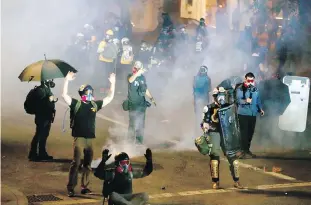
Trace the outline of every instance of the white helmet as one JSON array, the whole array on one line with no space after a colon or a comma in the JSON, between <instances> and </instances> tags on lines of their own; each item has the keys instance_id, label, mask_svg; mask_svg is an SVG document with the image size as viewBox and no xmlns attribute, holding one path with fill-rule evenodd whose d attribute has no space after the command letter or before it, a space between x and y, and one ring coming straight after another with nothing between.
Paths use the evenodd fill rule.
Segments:
<instances>
[{"instance_id":1,"label":"white helmet","mask_svg":"<svg viewBox=\"0 0 311 205\"><path fill-rule=\"evenodd\" d=\"M124 39L123 37L121 41L122 45L127 44L129 43L129 39L125 37Z\"/></svg>"},{"instance_id":2,"label":"white helmet","mask_svg":"<svg viewBox=\"0 0 311 205\"><path fill-rule=\"evenodd\" d=\"M143 65L141 61L137 61L134 63L134 67L137 69L143 69Z\"/></svg>"},{"instance_id":3,"label":"white helmet","mask_svg":"<svg viewBox=\"0 0 311 205\"><path fill-rule=\"evenodd\" d=\"M120 44L120 40L116 38L115 38L112 40L115 45L119 45Z\"/></svg>"},{"instance_id":4,"label":"white helmet","mask_svg":"<svg viewBox=\"0 0 311 205\"><path fill-rule=\"evenodd\" d=\"M80 33L77 33L76 37L80 38L84 37L84 34Z\"/></svg>"},{"instance_id":5,"label":"white helmet","mask_svg":"<svg viewBox=\"0 0 311 205\"><path fill-rule=\"evenodd\" d=\"M89 25L90 24L85 24L84 27L85 29L92 30L94 29L93 26Z\"/></svg>"}]
</instances>

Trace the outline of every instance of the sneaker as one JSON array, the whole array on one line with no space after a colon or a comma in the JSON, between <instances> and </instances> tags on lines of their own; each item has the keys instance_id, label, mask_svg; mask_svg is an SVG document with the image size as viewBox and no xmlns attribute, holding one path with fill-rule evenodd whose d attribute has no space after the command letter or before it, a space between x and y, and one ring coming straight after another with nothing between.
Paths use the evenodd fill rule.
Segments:
<instances>
[{"instance_id":1,"label":"sneaker","mask_svg":"<svg viewBox=\"0 0 311 205\"><path fill-rule=\"evenodd\" d=\"M244 187L239 183L241 182L238 181L234 182L234 187L238 189L244 189Z\"/></svg>"},{"instance_id":2,"label":"sneaker","mask_svg":"<svg viewBox=\"0 0 311 205\"><path fill-rule=\"evenodd\" d=\"M249 154L252 158L256 158L257 156L250 151L249 150L247 154Z\"/></svg>"},{"instance_id":3,"label":"sneaker","mask_svg":"<svg viewBox=\"0 0 311 205\"><path fill-rule=\"evenodd\" d=\"M74 190L68 190L68 195L67 193L68 197L74 197L75 195Z\"/></svg>"},{"instance_id":4,"label":"sneaker","mask_svg":"<svg viewBox=\"0 0 311 205\"><path fill-rule=\"evenodd\" d=\"M212 188L215 189L219 189L219 182L212 182Z\"/></svg>"},{"instance_id":5,"label":"sneaker","mask_svg":"<svg viewBox=\"0 0 311 205\"><path fill-rule=\"evenodd\" d=\"M92 191L90 189L86 188L82 188L81 190L81 194L92 194Z\"/></svg>"}]
</instances>

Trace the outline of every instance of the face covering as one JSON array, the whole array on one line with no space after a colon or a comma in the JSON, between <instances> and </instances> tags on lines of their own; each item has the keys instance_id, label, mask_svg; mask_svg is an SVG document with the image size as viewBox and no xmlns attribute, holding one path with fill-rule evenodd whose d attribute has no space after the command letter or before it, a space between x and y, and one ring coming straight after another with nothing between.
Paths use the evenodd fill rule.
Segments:
<instances>
[{"instance_id":1,"label":"face covering","mask_svg":"<svg viewBox=\"0 0 311 205\"><path fill-rule=\"evenodd\" d=\"M83 95L81 98L81 99L83 102L90 101L91 101L95 99L92 94L91 90L88 90L86 95Z\"/></svg>"},{"instance_id":2,"label":"face covering","mask_svg":"<svg viewBox=\"0 0 311 205\"><path fill-rule=\"evenodd\" d=\"M219 94L217 97L217 101L220 105L224 105L225 103L225 95L223 94Z\"/></svg>"},{"instance_id":3,"label":"face covering","mask_svg":"<svg viewBox=\"0 0 311 205\"><path fill-rule=\"evenodd\" d=\"M116 172L121 173L126 173L124 174L131 172L132 172L132 165L131 165L129 160L123 160L119 162L119 166L117 166L116 171Z\"/></svg>"},{"instance_id":4,"label":"face covering","mask_svg":"<svg viewBox=\"0 0 311 205\"><path fill-rule=\"evenodd\" d=\"M47 81L46 80L45 85L50 88L54 88L55 87L55 83L52 81Z\"/></svg>"}]
</instances>

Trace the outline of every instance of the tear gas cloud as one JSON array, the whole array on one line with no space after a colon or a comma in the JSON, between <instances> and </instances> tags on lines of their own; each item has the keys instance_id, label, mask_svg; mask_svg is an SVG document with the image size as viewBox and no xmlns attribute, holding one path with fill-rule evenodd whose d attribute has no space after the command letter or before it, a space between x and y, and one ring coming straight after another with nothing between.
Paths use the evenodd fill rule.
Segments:
<instances>
[{"instance_id":1,"label":"tear gas cloud","mask_svg":"<svg viewBox=\"0 0 311 205\"><path fill-rule=\"evenodd\" d=\"M2 99L3 115L9 114L5 110L15 104L17 116L24 113L23 104L27 93L33 87L34 83L21 83L17 77L25 66L33 62L43 59L43 54L47 53L47 58L59 58L66 61L65 51L73 35L87 23L100 20L108 10L115 13L121 12L116 5L110 3L91 5L89 1L78 1L70 0L64 1L30 0L26 2L14 0L4 0L2 4ZM195 54L180 49L175 51L178 55L178 59L175 65L160 69L164 71L166 70L171 72L168 77L156 69L150 70L146 75L148 87L157 102L157 107L147 108L146 120L145 139L147 146L157 145L167 141L175 142L176 146L172 150L196 149L194 145L195 131L199 126L195 121L192 90L193 77L198 71L201 64L197 59L185 69L181 66ZM210 47L204 51L204 63L209 69L208 73L212 80L212 87L216 86L223 80L233 75L241 75L242 61L247 57L233 46L231 42L235 39L229 35L217 36L213 35L215 31L211 30L210 35ZM146 149L134 147L126 141L127 127L117 124L109 128L110 138L106 144L115 153L125 150L131 156L142 156ZM264 130L274 130L271 139L259 142L267 146L277 146L281 145L289 148L293 146L294 140L284 145L283 136L277 126L260 128ZM128 124L128 113L121 110L121 100L125 100L126 95L120 98L116 96L114 100L120 101L120 107L110 111L112 119ZM63 79L57 79L53 93L59 98ZM83 78L81 70L77 75L77 80ZM78 86L73 84L68 87L77 90ZM80 65L75 66L80 71ZM73 90L70 94L77 94ZM89 83L93 83L90 78Z\"/></svg>"}]
</instances>

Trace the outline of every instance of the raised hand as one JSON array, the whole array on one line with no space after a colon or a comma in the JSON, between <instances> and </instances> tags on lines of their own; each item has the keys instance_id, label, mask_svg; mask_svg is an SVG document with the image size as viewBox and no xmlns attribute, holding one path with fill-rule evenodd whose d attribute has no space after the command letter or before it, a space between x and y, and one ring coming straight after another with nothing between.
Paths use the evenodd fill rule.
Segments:
<instances>
[{"instance_id":1,"label":"raised hand","mask_svg":"<svg viewBox=\"0 0 311 205\"><path fill-rule=\"evenodd\" d=\"M150 148L147 148L146 150L146 154L144 154L145 157L147 161L153 160L152 159L152 153Z\"/></svg>"},{"instance_id":2,"label":"raised hand","mask_svg":"<svg viewBox=\"0 0 311 205\"><path fill-rule=\"evenodd\" d=\"M107 149L103 150L102 155L102 160L105 162L111 157L111 153L109 156L109 151L110 150Z\"/></svg>"},{"instance_id":3,"label":"raised hand","mask_svg":"<svg viewBox=\"0 0 311 205\"><path fill-rule=\"evenodd\" d=\"M69 81L71 81L75 79L75 73L70 71L69 71L66 76L66 79Z\"/></svg>"}]
</instances>

